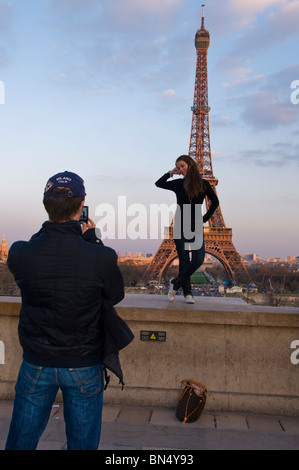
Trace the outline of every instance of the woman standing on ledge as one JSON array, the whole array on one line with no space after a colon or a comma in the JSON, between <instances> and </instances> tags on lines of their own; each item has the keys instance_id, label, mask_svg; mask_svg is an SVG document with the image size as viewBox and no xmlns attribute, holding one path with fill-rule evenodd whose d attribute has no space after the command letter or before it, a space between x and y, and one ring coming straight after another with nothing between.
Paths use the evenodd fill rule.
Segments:
<instances>
[{"instance_id":1,"label":"woman standing on ledge","mask_svg":"<svg viewBox=\"0 0 299 470\"><path fill-rule=\"evenodd\" d=\"M177 210L175 215L173 237L176 247L179 259L179 273L177 278L170 280L168 296L169 301L173 301L179 288L182 287L186 303L194 303L191 288L190 277L203 263L205 255L205 250L203 236L203 223L208 221L219 205L219 201L209 182L201 177L195 161L189 155L183 155L177 158L174 169L164 174L155 184L157 187L170 190L175 192L177 200ZM205 215L202 216L201 208L206 195L211 202L211 205ZM174 175L182 175L184 179L176 179L168 181Z\"/></svg>"}]
</instances>

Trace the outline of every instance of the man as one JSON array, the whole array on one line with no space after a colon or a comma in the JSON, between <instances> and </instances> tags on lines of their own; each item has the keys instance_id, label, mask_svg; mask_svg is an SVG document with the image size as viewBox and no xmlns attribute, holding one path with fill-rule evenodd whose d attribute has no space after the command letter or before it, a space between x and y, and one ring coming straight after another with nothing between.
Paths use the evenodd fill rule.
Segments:
<instances>
[{"instance_id":1,"label":"man","mask_svg":"<svg viewBox=\"0 0 299 470\"><path fill-rule=\"evenodd\" d=\"M103 368L101 363L103 337L101 311L104 301L114 305L124 298L123 278L117 265L117 256L114 250L104 246L95 235L95 225L91 220L81 225L79 221L85 197L84 181L77 175L67 171L50 177L45 188L43 203L50 219L42 225L42 229L27 242L21 241L14 243L9 251L8 264L21 291L22 301L18 331L23 353L23 360L17 380L13 414L6 446L6 450L15 449L31 450L36 449L39 439L47 424L58 389L62 389L68 450L97 450L100 440L103 393Z\"/></svg>"}]
</instances>

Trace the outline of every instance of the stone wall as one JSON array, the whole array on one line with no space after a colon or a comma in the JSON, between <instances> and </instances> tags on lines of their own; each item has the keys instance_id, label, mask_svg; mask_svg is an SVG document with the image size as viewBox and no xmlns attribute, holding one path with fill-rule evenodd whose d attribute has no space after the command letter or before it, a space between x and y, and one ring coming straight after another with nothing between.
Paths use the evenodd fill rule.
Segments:
<instances>
[{"instance_id":1,"label":"stone wall","mask_svg":"<svg viewBox=\"0 0 299 470\"><path fill-rule=\"evenodd\" d=\"M135 335L134 341L120 353L121 362L126 386L123 391L112 373L111 382L105 393L105 403L145 406L158 406L175 408L181 380L191 378L205 383L208 389L207 410L230 411L276 414L294 416L299 414L299 309L290 307L248 306L242 299L197 297L194 305L185 305L180 295L173 303L169 303L166 296L142 295L128 295L117 307L118 314L128 323ZM20 298L3 298L0 302L0 341L4 350L4 364L0 364L0 399L12 398L14 386L21 358L21 351L17 336L18 313L20 308ZM166 341L158 341L159 332L166 336ZM146 341L140 339L151 338Z\"/></svg>"}]
</instances>

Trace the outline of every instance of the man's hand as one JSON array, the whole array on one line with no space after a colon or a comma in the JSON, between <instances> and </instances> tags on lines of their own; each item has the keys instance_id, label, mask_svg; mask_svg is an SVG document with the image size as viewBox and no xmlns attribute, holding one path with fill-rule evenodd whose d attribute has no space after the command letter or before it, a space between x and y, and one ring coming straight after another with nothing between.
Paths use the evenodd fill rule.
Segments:
<instances>
[{"instance_id":1,"label":"man's hand","mask_svg":"<svg viewBox=\"0 0 299 470\"><path fill-rule=\"evenodd\" d=\"M96 227L95 223L89 218L88 221L88 223L83 222L82 225L82 234L83 234L88 230Z\"/></svg>"}]
</instances>

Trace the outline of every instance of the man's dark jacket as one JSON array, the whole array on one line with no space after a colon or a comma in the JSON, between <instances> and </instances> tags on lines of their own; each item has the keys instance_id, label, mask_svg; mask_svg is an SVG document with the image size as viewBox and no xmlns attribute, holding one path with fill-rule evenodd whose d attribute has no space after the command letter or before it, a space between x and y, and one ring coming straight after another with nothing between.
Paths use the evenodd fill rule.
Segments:
<instances>
[{"instance_id":1,"label":"man's dark jacket","mask_svg":"<svg viewBox=\"0 0 299 470\"><path fill-rule=\"evenodd\" d=\"M104 337L102 311L104 302L114 305L121 301L124 296L123 278L117 265L117 256L114 250L105 246L92 235L91 229L82 236L80 224L75 220L64 223L56 224L48 222L44 223L41 230L28 242L20 241L13 244L9 251L8 264L21 291L22 301L18 331L24 360L39 366L52 367L82 367L94 365L102 361L103 353ZM127 333L120 332L120 342L127 342ZM106 312L105 323L109 325L109 316ZM111 347L108 337L105 342Z\"/></svg>"}]
</instances>

